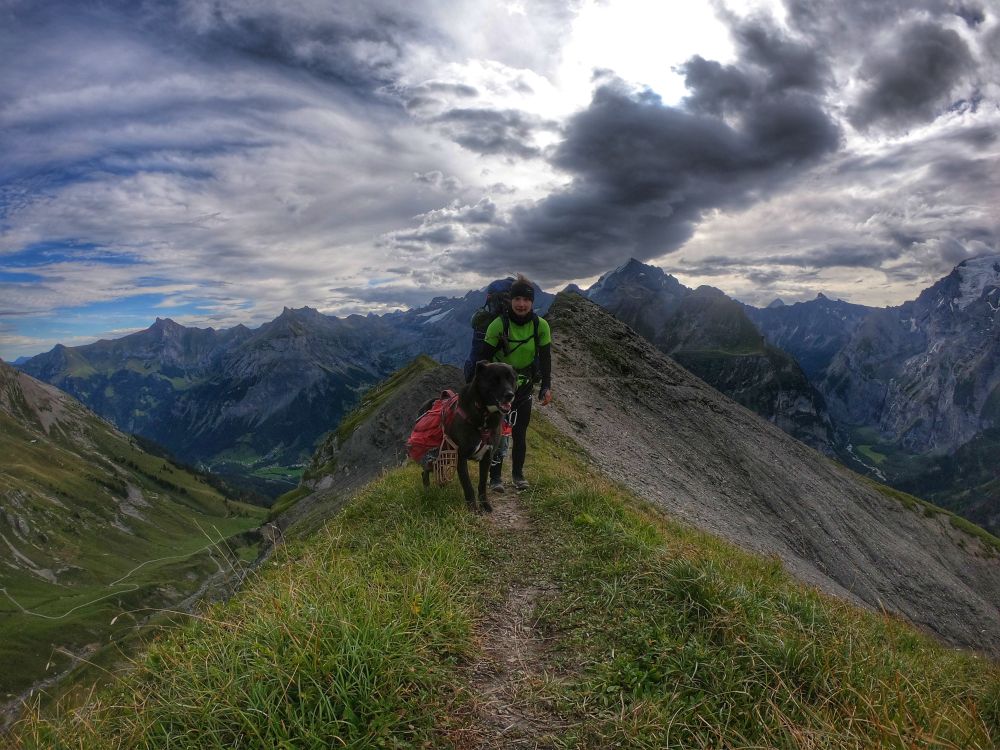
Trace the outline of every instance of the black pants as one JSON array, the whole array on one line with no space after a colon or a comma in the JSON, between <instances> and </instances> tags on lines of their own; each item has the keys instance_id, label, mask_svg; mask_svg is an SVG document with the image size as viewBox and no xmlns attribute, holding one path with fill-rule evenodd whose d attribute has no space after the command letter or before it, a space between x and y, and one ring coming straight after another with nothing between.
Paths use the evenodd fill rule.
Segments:
<instances>
[{"instance_id":1,"label":"black pants","mask_svg":"<svg viewBox=\"0 0 1000 750\"><path fill-rule=\"evenodd\" d=\"M532 400L532 384L528 383L516 391L510 418L512 422L512 448L511 452L512 468L512 475L514 479L522 478L526 452L526 435L531 416ZM491 463L490 474L490 482L496 482L500 481L503 459Z\"/></svg>"}]
</instances>

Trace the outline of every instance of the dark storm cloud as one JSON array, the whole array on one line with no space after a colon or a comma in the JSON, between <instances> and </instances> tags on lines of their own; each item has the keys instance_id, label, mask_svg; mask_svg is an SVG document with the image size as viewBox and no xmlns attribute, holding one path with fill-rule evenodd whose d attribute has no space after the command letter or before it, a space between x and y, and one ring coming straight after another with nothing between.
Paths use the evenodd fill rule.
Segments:
<instances>
[{"instance_id":1,"label":"dark storm cloud","mask_svg":"<svg viewBox=\"0 0 1000 750\"><path fill-rule=\"evenodd\" d=\"M380 26L344 23L326 19L298 18L284 14L276 7L274 12L255 16L239 14L223 15L199 37L203 47L215 56L221 47L236 51L266 64L301 69L315 76L364 91L368 91L393 80L403 54L397 37L401 31L389 18Z\"/></svg>"},{"instance_id":2,"label":"dark storm cloud","mask_svg":"<svg viewBox=\"0 0 1000 750\"><path fill-rule=\"evenodd\" d=\"M461 181L454 177L445 176L440 170L434 170L424 173L416 173L413 178L415 182L426 184L438 188L447 192L453 192L459 190L462 186Z\"/></svg>"},{"instance_id":3,"label":"dark storm cloud","mask_svg":"<svg viewBox=\"0 0 1000 750\"><path fill-rule=\"evenodd\" d=\"M806 37L814 46L830 49L864 49L872 43L873 33L881 29L892 28L908 15L945 19L951 16L962 17L966 22L977 17L976 5L972 3L957 4L950 0L839 0L835 3L825 0L784 0L788 23L792 29Z\"/></svg>"},{"instance_id":4,"label":"dark storm cloud","mask_svg":"<svg viewBox=\"0 0 1000 750\"><path fill-rule=\"evenodd\" d=\"M901 29L895 45L888 49L875 51L865 59L861 69L861 78L867 82L867 88L849 114L852 124L861 129L875 125L904 126L929 120L952 103L953 90L973 65L972 55L965 41L954 31L929 22L916 22Z\"/></svg>"},{"instance_id":5,"label":"dark storm cloud","mask_svg":"<svg viewBox=\"0 0 1000 750\"><path fill-rule=\"evenodd\" d=\"M496 154L522 158L538 157L542 152L533 143L536 132L541 129L552 129L556 125L517 110L469 109L453 109L433 119L445 134L460 145L476 153L488 155Z\"/></svg>"},{"instance_id":6,"label":"dark storm cloud","mask_svg":"<svg viewBox=\"0 0 1000 750\"><path fill-rule=\"evenodd\" d=\"M477 88L468 84L439 81L428 81L413 87L410 87L409 92L414 95L419 95L421 94L430 96L439 95L443 95L466 98L472 98L478 96L479 93Z\"/></svg>"},{"instance_id":7,"label":"dark storm cloud","mask_svg":"<svg viewBox=\"0 0 1000 750\"><path fill-rule=\"evenodd\" d=\"M986 19L986 14L984 9L978 5L970 4L960 4L955 10L956 15L962 18L970 28L975 28L982 24Z\"/></svg>"},{"instance_id":8,"label":"dark storm cloud","mask_svg":"<svg viewBox=\"0 0 1000 750\"><path fill-rule=\"evenodd\" d=\"M691 111L720 116L730 110L738 110L745 106L753 94L753 81L747 74L732 65L723 66L720 62L707 60L699 56L695 56L684 65L681 70L685 75L686 86L693 93L685 99L685 104Z\"/></svg>"},{"instance_id":9,"label":"dark storm cloud","mask_svg":"<svg viewBox=\"0 0 1000 750\"><path fill-rule=\"evenodd\" d=\"M840 131L813 96L797 88L767 89L779 57L756 60L753 69L731 71L730 82L743 80L756 95L744 98L728 93L740 89L738 84L727 89L726 107L692 106L688 110L666 106L653 93L631 91L618 81L599 86L589 107L571 118L564 128L565 138L551 155L551 164L572 176L572 183L532 205L515 209L507 226L486 233L484 250L469 260L469 267L519 267L545 281L596 275L628 255L644 260L675 250L688 240L706 209L744 205L766 194L788 177L838 147ZM714 92L720 89L717 68L700 78ZM702 73L709 69L699 59L691 69ZM723 110L736 115L731 122L717 115Z\"/></svg>"},{"instance_id":10,"label":"dark storm cloud","mask_svg":"<svg viewBox=\"0 0 1000 750\"><path fill-rule=\"evenodd\" d=\"M938 185L949 184L971 183L985 186L996 181L997 167L996 161L992 159L970 159L957 157L940 159L932 163L928 176Z\"/></svg>"},{"instance_id":11,"label":"dark storm cloud","mask_svg":"<svg viewBox=\"0 0 1000 750\"><path fill-rule=\"evenodd\" d=\"M764 287L769 286L783 279L784 273L778 270L750 270L745 273L746 278L755 284Z\"/></svg>"},{"instance_id":12,"label":"dark storm cloud","mask_svg":"<svg viewBox=\"0 0 1000 750\"><path fill-rule=\"evenodd\" d=\"M447 101L458 99L469 99L477 97L479 93L475 87L465 84L448 83L432 81L402 89L390 88L389 90L402 99L406 111L418 117L431 117L447 108Z\"/></svg>"},{"instance_id":13,"label":"dark storm cloud","mask_svg":"<svg viewBox=\"0 0 1000 750\"><path fill-rule=\"evenodd\" d=\"M760 268L780 269L789 267L814 271L832 268L880 268L885 260L895 260L901 256L908 245L905 237L900 236L880 242L836 243L827 245L808 252L766 256L714 255L702 258L693 264L684 266L682 272L699 276L723 276L741 272L749 277L754 268L757 280L766 278ZM786 275L788 270L768 270L768 274ZM801 278L803 274L799 273L795 276Z\"/></svg>"},{"instance_id":14,"label":"dark storm cloud","mask_svg":"<svg viewBox=\"0 0 1000 750\"><path fill-rule=\"evenodd\" d=\"M906 248L895 242L872 243L860 242L858 243L841 243L829 246L808 254L775 257L764 259L765 263L781 264L813 269L832 268L880 268L884 261L898 259Z\"/></svg>"},{"instance_id":15,"label":"dark storm cloud","mask_svg":"<svg viewBox=\"0 0 1000 750\"><path fill-rule=\"evenodd\" d=\"M829 81L829 72L826 62L818 53L814 45L791 39L777 29L772 22L763 18L753 18L733 25L733 33L743 65L756 66L767 74L760 80L767 90L778 91L789 89L800 89L811 92L820 92Z\"/></svg>"}]
</instances>

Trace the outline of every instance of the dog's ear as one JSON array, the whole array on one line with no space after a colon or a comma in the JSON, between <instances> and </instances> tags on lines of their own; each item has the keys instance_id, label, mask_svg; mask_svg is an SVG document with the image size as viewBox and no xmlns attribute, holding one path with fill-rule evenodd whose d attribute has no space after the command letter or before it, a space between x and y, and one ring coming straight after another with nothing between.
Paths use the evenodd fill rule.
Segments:
<instances>
[{"instance_id":1,"label":"dog's ear","mask_svg":"<svg viewBox=\"0 0 1000 750\"><path fill-rule=\"evenodd\" d=\"M475 374L478 376L482 369L490 364L488 360L483 359L476 362Z\"/></svg>"}]
</instances>

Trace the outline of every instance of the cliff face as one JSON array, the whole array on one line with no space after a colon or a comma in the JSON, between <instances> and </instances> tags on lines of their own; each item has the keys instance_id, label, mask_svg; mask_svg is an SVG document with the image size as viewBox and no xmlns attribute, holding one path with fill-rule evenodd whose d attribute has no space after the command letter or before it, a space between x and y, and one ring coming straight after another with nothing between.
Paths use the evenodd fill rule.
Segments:
<instances>
[{"instance_id":1,"label":"cliff face","mask_svg":"<svg viewBox=\"0 0 1000 750\"><path fill-rule=\"evenodd\" d=\"M1000 426L1000 255L964 261L952 273L922 293L917 300L875 312L864 321L830 365L820 386L835 418L849 424L875 427L884 442L895 443L911 453L950 454L984 430Z\"/></svg>"}]
</instances>

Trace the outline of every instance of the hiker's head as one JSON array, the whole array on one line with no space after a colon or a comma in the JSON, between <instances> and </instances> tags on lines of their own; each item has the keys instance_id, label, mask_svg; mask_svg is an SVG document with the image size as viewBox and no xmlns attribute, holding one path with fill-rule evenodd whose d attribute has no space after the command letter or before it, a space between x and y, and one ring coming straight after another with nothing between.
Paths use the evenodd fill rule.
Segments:
<instances>
[{"instance_id":1,"label":"hiker's head","mask_svg":"<svg viewBox=\"0 0 1000 750\"><path fill-rule=\"evenodd\" d=\"M510 299L511 311L515 316L522 317L530 313L533 307L534 295L534 288L531 282L522 274L518 274L517 278L510 287Z\"/></svg>"}]
</instances>

